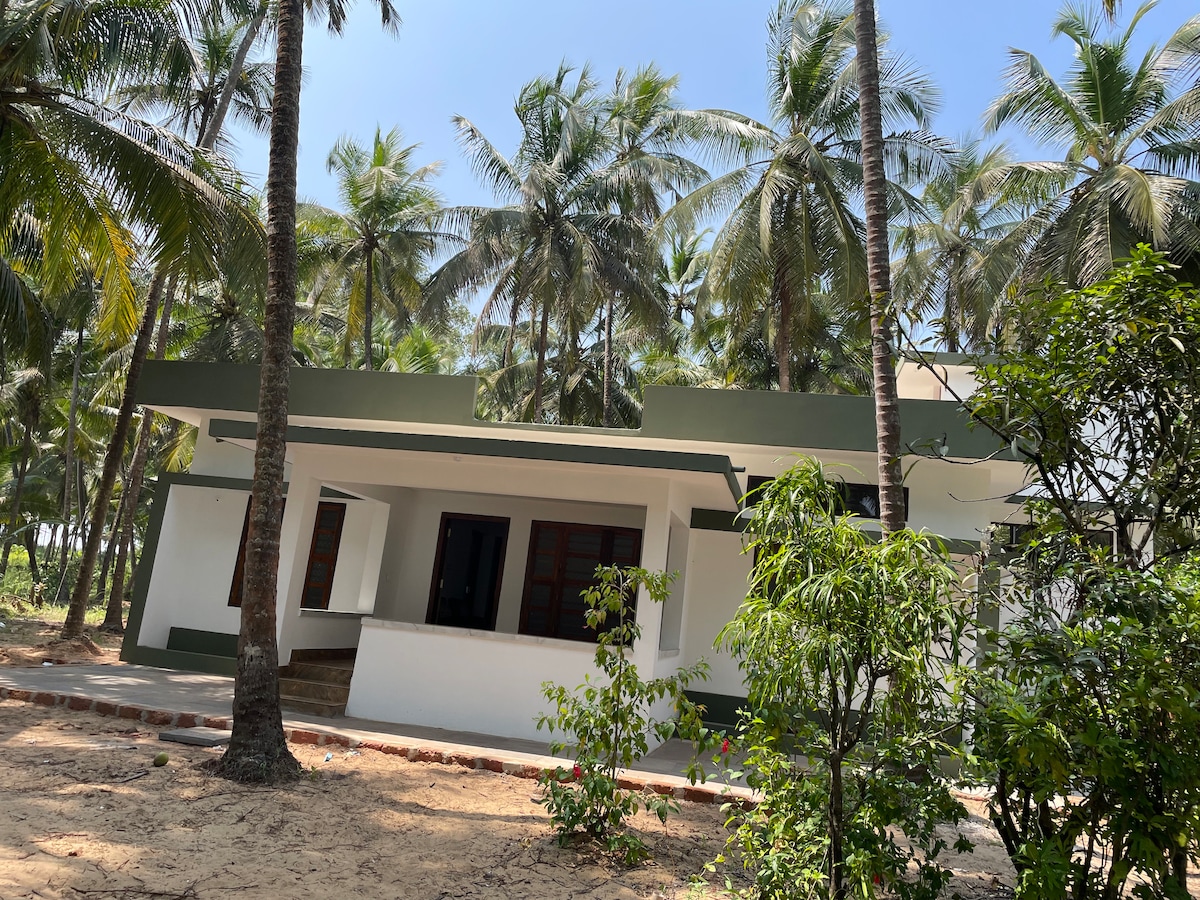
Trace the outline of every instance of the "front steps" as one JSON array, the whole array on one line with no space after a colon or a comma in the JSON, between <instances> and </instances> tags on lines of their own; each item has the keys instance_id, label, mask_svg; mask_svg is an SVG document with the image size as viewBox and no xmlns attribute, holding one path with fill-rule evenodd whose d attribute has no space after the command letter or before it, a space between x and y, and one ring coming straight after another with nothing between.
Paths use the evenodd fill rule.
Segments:
<instances>
[{"instance_id":1,"label":"front steps","mask_svg":"<svg viewBox=\"0 0 1200 900\"><path fill-rule=\"evenodd\" d=\"M338 659L296 660L293 653L293 661L280 669L280 701L284 708L324 717L344 716L355 662L352 658Z\"/></svg>"}]
</instances>

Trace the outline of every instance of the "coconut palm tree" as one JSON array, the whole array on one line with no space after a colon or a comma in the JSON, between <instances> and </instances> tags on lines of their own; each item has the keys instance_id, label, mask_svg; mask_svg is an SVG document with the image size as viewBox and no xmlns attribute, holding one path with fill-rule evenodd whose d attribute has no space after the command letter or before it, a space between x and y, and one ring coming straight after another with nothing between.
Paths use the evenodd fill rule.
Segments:
<instances>
[{"instance_id":1,"label":"coconut palm tree","mask_svg":"<svg viewBox=\"0 0 1200 900\"><path fill-rule=\"evenodd\" d=\"M985 125L990 132L1008 124L1022 128L1032 137L1059 150L1059 160L1015 163L993 176L1004 185L1036 186L1045 196L1014 235L1026 253L1025 278L1037 281L1049 276L1073 285L1091 284L1140 243L1149 243L1192 272L1200 272L1200 116L1200 86L1190 81L1200 60L1200 15L1180 26L1161 47L1154 46L1138 59L1132 47L1136 25L1154 4L1143 3L1124 30L1106 34L1105 20L1097 10L1073 4L1064 6L1054 24L1053 32L1075 44L1074 61L1062 81L1052 76L1031 52L1011 50L1006 89L989 109Z\"/></svg>"},{"instance_id":2,"label":"coconut palm tree","mask_svg":"<svg viewBox=\"0 0 1200 900\"><path fill-rule=\"evenodd\" d=\"M920 197L926 214L894 229L893 247L896 257L893 269L893 288L899 306L911 321L932 325L940 346L949 351L982 350L999 326L1006 292L1021 264L1019 246L1008 238L1019 225L1029 204L1036 200L995 191L994 173L1011 165L1012 158L1005 145L982 149L977 141L968 141L950 160L947 168L928 181Z\"/></svg>"},{"instance_id":3,"label":"coconut palm tree","mask_svg":"<svg viewBox=\"0 0 1200 900\"><path fill-rule=\"evenodd\" d=\"M597 85L586 66L571 83L572 68L562 65L554 76L532 80L522 88L514 109L522 128L519 147L510 161L469 120L456 116L459 137L478 175L486 180L503 206L496 208L457 208L450 215L468 231L468 244L435 272L427 289L435 298L488 289L480 324L506 323L510 338L516 340L521 319L530 322L535 357L533 391L526 417L543 421L545 377L551 322L570 353L577 351L606 295L618 292L629 299L653 291L642 271L645 230L636 219L617 210L613 173L605 167L613 160L614 144L603 107L597 102Z\"/></svg>"},{"instance_id":4,"label":"coconut palm tree","mask_svg":"<svg viewBox=\"0 0 1200 900\"><path fill-rule=\"evenodd\" d=\"M450 236L436 231L434 225L442 206L441 197L429 183L442 164L434 163L414 168L412 159L419 145L405 146L402 133L396 128L384 135L378 127L369 149L348 137L339 140L327 158L327 171L337 176L341 212L311 203L302 204L298 211L302 228L307 226L319 232L327 264L317 277L306 304L315 308L337 288L343 289L348 306L346 314L347 334L360 325L363 339L364 369L374 369L373 348L374 312L377 301L383 300L396 327L406 329L414 318L428 325L439 311L422 309L422 285L429 260Z\"/></svg>"},{"instance_id":5,"label":"coconut palm tree","mask_svg":"<svg viewBox=\"0 0 1200 900\"><path fill-rule=\"evenodd\" d=\"M172 5L162 1L129 3L124 0L22 0L3 4L0 37L0 257L0 299L5 305L22 303L20 276L25 273L51 295L71 288L82 270L97 272L104 288L106 330L130 334L136 321L131 271L135 255L134 229L149 235L145 250L150 262L168 261L175 266L203 267L213 255L223 203L220 186L205 178L211 167L186 144L98 99L122 85L156 80L175 86L187 77L191 59Z\"/></svg>"},{"instance_id":6,"label":"coconut palm tree","mask_svg":"<svg viewBox=\"0 0 1200 900\"><path fill-rule=\"evenodd\" d=\"M669 222L684 228L714 213L728 215L713 242L703 298L719 307L716 315L733 317L742 329L766 313L768 337L774 349L780 390L794 388L790 362L799 337L815 324L812 297L829 292L847 307L860 307L867 290L863 225L854 209L863 187L858 120L860 93L857 85L853 17L846 2L816 5L784 0L768 19L768 101L775 127L747 122L743 139L749 161L684 198L668 215ZM902 57L885 58L881 92L882 111L888 126L922 128L936 99L931 83ZM883 148L893 157L926 163L942 145L921 131L892 132Z\"/></svg>"},{"instance_id":7,"label":"coconut palm tree","mask_svg":"<svg viewBox=\"0 0 1200 900\"><path fill-rule=\"evenodd\" d=\"M873 391L876 416L877 456L881 528L884 538L906 527L900 461L900 417L893 348L893 311L890 277L886 159L883 126L885 113L884 80L880 67L874 0L854 0L854 31L856 46L859 95L864 206L866 221L866 256L868 276ZM830 877L831 894L839 900L844 898L842 834L831 828ZM841 778L840 767L835 768L834 778Z\"/></svg>"},{"instance_id":8,"label":"coconut palm tree","mask_svg":"<svg viewBox=\"0 0 1200 900\"><path fill-rule=\"evenodd\" d=\"M252 485L231 741L217 768L224 776L237 780L269 782L297 777L300 768L286 746L280 709L275 619L289 386L297 281L296 182L303 33L306 5L300 0L279 0L276 30L275 90L272 106L267 183L267 299L258 406L254 476ZM347 12L344 0L329 0L312 6L325 17L332 32L340 32ZM394 29L400 24L390 0L379 0L383 26Z\"/></svg>"}]
</instances>

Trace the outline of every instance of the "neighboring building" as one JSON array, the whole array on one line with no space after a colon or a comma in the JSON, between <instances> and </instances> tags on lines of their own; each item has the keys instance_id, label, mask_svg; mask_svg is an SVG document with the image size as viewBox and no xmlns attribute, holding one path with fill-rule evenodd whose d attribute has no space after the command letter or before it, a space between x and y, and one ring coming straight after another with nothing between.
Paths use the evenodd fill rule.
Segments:
<instances>
[{"instance_id":1,"label":"neighboring building","mask_svg":"<svg viewBox=\"0 0 1200 900\"><path fill-rule=\"evenodd\" d=\"M744 598L749 568L736 514L749 480L775 476L799 454L814 454L852 485L851 498L868 510L877 499L873 402L865 397L647 387L642 428L629 430L496 423L477 420L475 378L293 369L277 614L280 662L356 650L346 712L352 716L518 737L536 737L534 717L545 710L541 682L580 684L593 665L580 594L598 563L624 563L680 573L664 606L637 610L644 637L630 650L642 673L663 674L705 656L713 675L696 693L715 721L728 722L744 693L736 661L713 648L714 638ZM141 382L140 403L199 429L191 472L159 478L122 655L129 662L199 671L233 672L239 614L242 550L253 460L258 377L257 367L150 361ZM1023 468L981 431L970 431L956 403L908 398L901 403L904 442L921 455L907 474L909 522L955 541L963 552L977 550L990 522L1007 520L1019 509L1004 500L1023 487ZM915 366L900 374L901 389L928 390Z\"/></svg>"}]
</instances>

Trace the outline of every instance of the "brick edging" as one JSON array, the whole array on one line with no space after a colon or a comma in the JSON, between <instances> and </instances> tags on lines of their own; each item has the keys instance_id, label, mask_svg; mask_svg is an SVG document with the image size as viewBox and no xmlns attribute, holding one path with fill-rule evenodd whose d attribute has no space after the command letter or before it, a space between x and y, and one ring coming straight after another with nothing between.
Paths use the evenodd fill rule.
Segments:
<instances>
[{"instance_id":1,"label":"brick edging","mask_svg":"<svg viewBox=\"0 0 1200 900\"><path fill-rule=\"evenodd\" d=\"M427 762L506 774L514 777L533 780L539 779L545 770L535 765L462 751L396 744L374 740L359 740L337 732L329 733L285 727L285 738L293 744L323 746L335 745L349 749L368 749L389 755L401 756L412 762ZM0 698L136 721L151 725L183 728L200 726L224 730L231 729L231 718L151 709L132 704L118 704L77 695L4 687L0 686ZM649 777L626 773L617 780L623 790L650 791L682 801L703 804L733 802L745 808L755 805L753 801L704 785L677 786Z\"/></svg>"}]
</instances>

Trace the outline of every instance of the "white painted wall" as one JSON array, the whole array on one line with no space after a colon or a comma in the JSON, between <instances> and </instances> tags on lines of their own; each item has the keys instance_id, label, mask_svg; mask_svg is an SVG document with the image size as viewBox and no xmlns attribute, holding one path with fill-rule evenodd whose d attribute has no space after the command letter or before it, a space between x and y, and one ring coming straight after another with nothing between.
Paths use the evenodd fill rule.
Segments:
<instances>
[{"instance_id":1,"label":"white painted wall","mask_svg":"<svg viewBox=\"0 0 1200 900\"><path fill-rule=\"evenodd\" d=\"M574 687L593 669L593 646L575 642L390 621L364 619L347 711L347 715L384 721L411 723L506 737L550 740L549 733L536 730L535 716L553 711L541 695L541 683L548 680Z\"/></svg>"},{"instance_id":2,"label":"white painted wall","mask_svg":"<svg viewBox=\"0 0 1200 900\"><path fill-rule=\"evenodd\" d=\"M662 615L662 626L659 642L659 650L665 653L679 651L681 647L683 614L688 578L688 555L689 529L686 524L673 514L671 518L668 547L666 572L671 573L678 573L671 586L670 594L665 603Z\"/></svg>"},{"instance_id":3,"label":"white painted wall","mask_svg":"<svg viewBox=\"0 0 1200 900\"><path fill-rule=\"evenodd\" d=\"M249 492L174 484L169 490L139 638L140 645L165 649L171 626L234 634L239 631L240 609L227 606Z\"/></svg>"},{"instance_id":4,"label":"white painted wall","mask_svg":"<svg viewBox=\"0 0 1200 900\"><path fill-rule=\"evenodd\" d=\"M724 651L718 652L713 645L722 627L731 620L746 595L752 558L741 553L742 539L739 533L692 529L689 534L687 604L684 622L680 660L689 664L703 657L709 662L711 673L709 681L693 685L693 689L709 693L743 696L742 677L734 658Z\"/></svg>"}]
</instances>

